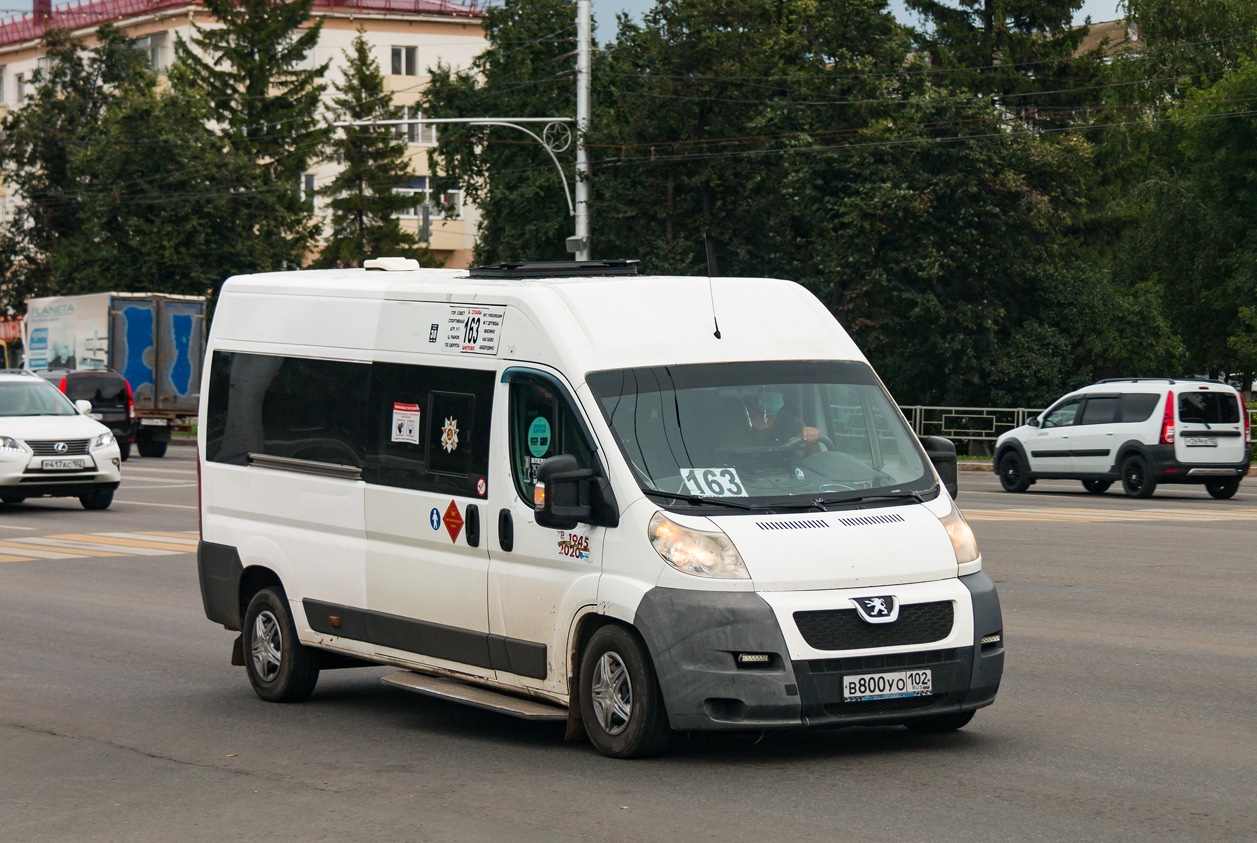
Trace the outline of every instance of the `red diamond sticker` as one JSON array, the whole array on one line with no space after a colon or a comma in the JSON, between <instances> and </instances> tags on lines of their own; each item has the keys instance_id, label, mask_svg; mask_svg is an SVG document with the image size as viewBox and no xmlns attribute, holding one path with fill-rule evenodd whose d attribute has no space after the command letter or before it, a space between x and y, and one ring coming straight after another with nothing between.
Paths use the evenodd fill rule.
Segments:
<instances>
[{"instance_id":1,"label":"red diamond sticker","mask_svg":"<svg viewBox=\"0 0 1257 843\"><path fill-rule=\"evenodd\" d=\"M455 501L451 501L445 512L442 520L451 537L451 540L456 543L464 523L463 519Z\"/></svg>"}]
</instances>

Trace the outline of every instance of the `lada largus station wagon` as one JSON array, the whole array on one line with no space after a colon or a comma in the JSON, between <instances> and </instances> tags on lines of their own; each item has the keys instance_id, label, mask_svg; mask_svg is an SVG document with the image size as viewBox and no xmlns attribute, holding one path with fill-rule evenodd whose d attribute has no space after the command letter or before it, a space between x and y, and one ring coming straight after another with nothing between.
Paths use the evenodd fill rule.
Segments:
<instances>
[{"instance_id":1,"label":"lada largus station wagon","mask_svg":"<svg viewBox=\"0 0 1257 843\"><path fill-rule=\"evenodd\" d=\"M1149 498L1160 483L1202 484L1213 498L1226 499L1235 494L1252 461L1251 419L1238 392L1228 384L1209 380L1140 378L1105 380L1068 394L1025 424L998 437L994 455L994 468L1005 491L1023 492L1040 479L1077 479L1092 494L1102 494L1117 480L1128 497Z\"/></svg>"},{"instance_id":2,"label":"lada largus station wagon","mask_svg":"<svg viewBox=\"0 0 1257 843\"><path fill-rule=\"evenodd\" d=\"M558 720L609 757L641 756L662 750L674 731L892 725L932 731L960 729L998 694L1005 652L999 601L974 537L947 488L945 443L918 440L858 347L818 300L797 283L761 278L639 277L627 261L506 264L467 271L421 269L413 260L369 260L367 268L246 275L225 282L211 329L200 416L200 582L207 616L240 634L232 651L259 697L287 702L309 696L322 669L370 662L397 666L389 684L527 718Z\"/></svg>"}]
</instances>

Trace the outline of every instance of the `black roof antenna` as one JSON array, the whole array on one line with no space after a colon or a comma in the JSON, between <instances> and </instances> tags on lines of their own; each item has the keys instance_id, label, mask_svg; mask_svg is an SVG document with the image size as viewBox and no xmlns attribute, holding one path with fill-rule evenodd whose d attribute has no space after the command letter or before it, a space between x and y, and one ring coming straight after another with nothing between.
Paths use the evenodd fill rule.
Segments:
<instances>
[{"instance_id":1,"label":"black roof antenna","mask_svg":"<svg viewBox=\"0 0 1257 843\"><path fill-rule=\"evenodd\" d=\"M704 232L704 242L708 268L708 275L709 297L712 308L713 321L715 329L713 334L716 339L721 339L721 332L719 328L714 299L714 294L712 286L712 277L715 273L716 260L715 259L714 247L707 232Z\"/></svg>"}]
</instances>

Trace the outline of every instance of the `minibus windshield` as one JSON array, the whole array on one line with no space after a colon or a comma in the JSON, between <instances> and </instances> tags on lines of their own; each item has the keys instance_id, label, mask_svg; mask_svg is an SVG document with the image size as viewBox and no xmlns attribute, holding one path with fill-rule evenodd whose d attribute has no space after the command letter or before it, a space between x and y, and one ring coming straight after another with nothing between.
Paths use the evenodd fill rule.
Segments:
<instances>
[{"instance_id":1,"label":"minibus windshield","mask_svg":"<svg viewBox=\"0 0 1257 843\"><path fill-rule=\"evenodd\" d=\"M667 505L711 506L739 504L751 508L821 507L860 500L916 500L936 494L936 481L918 441L867 364L850 361L771 361L653 367L591 372L586 378L601 410L642 489Z\"/></svg>"}]
</instances>

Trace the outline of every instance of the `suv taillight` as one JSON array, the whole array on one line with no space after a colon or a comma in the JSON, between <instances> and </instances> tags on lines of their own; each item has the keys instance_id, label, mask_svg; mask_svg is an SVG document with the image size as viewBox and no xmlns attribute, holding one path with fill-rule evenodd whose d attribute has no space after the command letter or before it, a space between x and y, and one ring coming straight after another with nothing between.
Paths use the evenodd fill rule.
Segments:
<instances>
[{"instance_id":1,"label":"suv taillight","mask_svg":"<svg viewBox=\"0 0 1257 843\"><path fill-rule=\"evenodd\" d=\"M60 391L64 394L66 394L67 382L67 378L63 377L60 381L59 386Z\"/></svg>"},{"instance_id":2,"label":"suv taillight","mask_svg":"<svg viewBox=\"0 0 1257 843\"><path fill-rule=\"evenodd\" d=\"M1243 419L1244 427L1244 436L1246 444L1252 444L1252 440L1251 417L1241 395L1238 399L1240 407L1240 412Z\"/></svg>"},{"instance_id":3,"label":"suv taillight","mask_svg":"<svg viewBox=\"0 0 1257 843\"><path fill-rule=\"evenodd\" d=\"M128 380L126 382L127 410L127 416L128 420L135 420L135 415L133 393Z\"/></svg>"},{"instance_id":4,"label":"suv taillight","mask_svg":"<svg viewBox=\"0 0 1257 843\"><path fill-rule=\"evenodd\" d=\"M1175 437L1174 412L1174 392L1171 390L1167 392L1160 438L1160 444L1165 445L1174 445Z\"/></svg>"}]
</instances>

